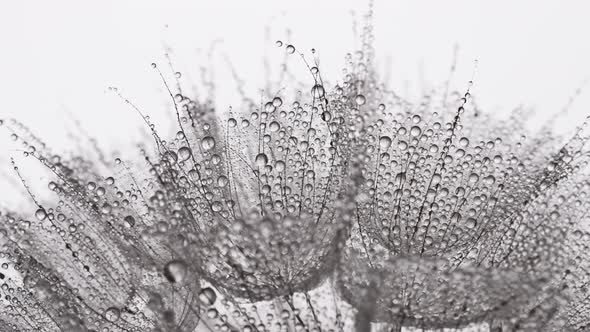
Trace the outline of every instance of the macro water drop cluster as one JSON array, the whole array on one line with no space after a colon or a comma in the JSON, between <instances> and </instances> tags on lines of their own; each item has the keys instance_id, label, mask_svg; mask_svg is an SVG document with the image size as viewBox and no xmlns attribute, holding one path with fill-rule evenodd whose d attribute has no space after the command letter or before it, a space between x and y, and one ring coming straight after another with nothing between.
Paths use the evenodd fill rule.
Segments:
<instances>
[{"instance_id":1,"label":"macro water drop cluster","mask_svg":"<svg viewBox=\"0 0 590 332\"><path fill-rule=\"evenodd\" d=\"M342 77L324 78L316 57L310 62L291 43L275 43L290 57L301 56L300 65L308 67L308 77L267 83L285 88L265 91L261 103L255 96L227 113L216 112L212 95L191 96L164 83L170 97L170 113L177 125L175 135L164 134L129 100L113 89L144 121L154 139L142 143L141 158L109 160L55 152L17 120L2 120L2 125L27 157L38 160L52 180L46 184L54 199L39 198L28 185L15 160L12 165L35 209L20 212L4 206L0 216L0 331L188 332L195 331L406 331L467 328L484 331L590 331L589 225L590 193L588 134L587 120L568 137L553 135L549 125L534 133L525 127L530 115L519 111L502 120L480 109L471 96L472 81L463 91L449 91L447 87L426 92L418 101L410 101L383 84L375 67L371 27L368 23L361 34L361 48L347 55Z\"/></svg>"}]
</instances>

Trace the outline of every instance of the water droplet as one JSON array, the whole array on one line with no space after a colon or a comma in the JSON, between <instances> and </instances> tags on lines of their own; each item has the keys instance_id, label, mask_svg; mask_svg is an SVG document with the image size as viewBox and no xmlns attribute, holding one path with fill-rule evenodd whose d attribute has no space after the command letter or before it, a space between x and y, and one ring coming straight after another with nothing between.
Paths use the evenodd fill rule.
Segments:
<instances>
[{"instance_id":1,"label":"water droplet","mask_svg":"<svg viewBox=\"0 0 590 332\"><path fill-rule=\"evenodd\" d=\"M283 102L281 98L279 97L275 97L272 102L273 106L278 107L280 107L281 106Z\"/></svg>"},{"instance_id":2,"label":"water droplet","mask_svg":"<svg viewBox=\"0 0 590 332\"><path fill-rule=\"evenodd\" d=\"M467 137L462 137L459 141L459 145L462 147L467 147L469 144L469 139L465 138Z\"/></svg>"},{"instance_id":3,"label":"water droplet","mask_svg":"<svg viewBox=\"0 0 590 332\"><path fill-rule=\"evenodd\" d=\"M132 216L126 216L124 219L124 225L128 228L130 228L134 226L135 224L135 218Z\"/></svg>"},{"instance_id":4,"label":"water droplet","mask_svg":"<svg viewBox=\"0 0 590 332\"><path fill-rule=\"evenodd\" d=\"M319 84L317 84L313 86L311 90L311 93L314 98L320 98L324 97L325 93L325 90L323 86Z\"/></svg>"},{"instance_id":5,"label":"water droplet","mask_svg":"<svg viewBox=\"0 0 590 332\"><path fill-rule=\"evenodd\" d=\"M214 304L216 300L217 297L215 292L212 288L208 287L203 289L202 289L198 296L200 301L204 304L209 306Z\"/></svg>"},{"instance_id":6,"label":"water droplet","mask_svg":"<svg viewBox=\"0 0 590 332\"><path fill-rule=\"evenodd\" d=\"M366 103L366 99L364 95L360 94L358 94L355 98L355 103L360 106L365 104Z\"/></svg>"},{"instance_id":7,"label":"water droplet","mask_svg":"<svg viewBox=\"0 0 590 332\"><path fill-rule=\"evenodd\" d=\"M255 162L258 167L264 167L268 163L268 159L267 155L263 153L259 153L255 158Z\"/></svg>"},{"instance_id":8,"label":"water droplet","mask_svg":"<svg viewBox=\"0 0 590 332\"><path fill-rule=\"evenodd\" d=\"M228 183L229 181L227 177L222 175L218 177L217 182L218 186L221 187L225 187Z\"/></svg>"},{"instance_id":9,"label":"water droplet","mask_svg":"<svg viewBox=\"0 0 590 332\"><path fill-rule=\"evenodd\" d=\"M105 312L105 318L109 321L111 322L115 322L119 320L120 316L120 311L119 309L114 307L109 307Z\"/></svg>"},{"instance_id":10,"label":"water droplet","mask_svg":"<svg viewBox=\"0 0 590 332\"><path fill-rule=\"evenodd\" d=\"M476 219L472 218L468 218L466 221L466 227L469 229L474 229L476 227L477 223Z\"/></svg>"},{"instance_id":11,"label":"water droplet","mask_svg":"<svg viewBox=\"0 0 590 332\"><path fill-rule=\"evenodd\" d=\"M178 151L178 156L180 157L180 161L184 161L188 160L191 156L192 152L190 148L186 147L181 147Z\"/></svg>"},{"instance_id":12,"label":"water droplet","mask_svg":"<svg viewBox=\"0 0 590 332\"><path fill-rule=\"evenodd\" d=\"M201 141L201 147L206 151L210 150L214 148L216 143L214 138L210 136L205 136Z\"/></svg>"},{"instance_id":13,"label":"water droplet","mask_svg":"<svg viewBox=\"0 0 590 332\"><path fill-rule=\"evenodd\" d=\"M270 123L269 128L271 132L277 132L280 128L280 124L278 122L274 121Z\"/></svg>"},{"instance_id":14,"label":"water droplet","mask_svg":"<svg viewBox=\"0 0 590 332\"><path fill-rule=\"evenodd\" d=\"M386 150L391 146L392 142L391 138L387 136L382 136L379 141L380 147L382 150Z\"/></svg>"},{"instance_id":15,"label":"water droplet","mask_svg":"<svg viewBox=\"0 0 590 332\"><path fill-rule=\"evenodd\" d=\"M415 137L420 136L420 135L422 132L421 128L417 126L412 126L410 130L410 134Z\"/></svg>"},{"instance_id":16,"label":"water droplet","mask_svg":"<svg viewBox=\"0 0 590 332\"><path fill-rule=\"evenodd\" d=\"M35 215L38 220L41 221L45 220L47 216L45 209L41 208L40 208L36 210Z\"/></svg>"},{"instance_id":17,"label":"water droplet","mask_svg":"<svg viewBox=\"0 0 590 332\"><path fill-rule=\"evenodd\" d=\"M176 153L172 151L166 151L163 156L163 159L168 162L172 165L176 164L177 160L178 162L178 157Z\"/></svg>"},{"instance_id":18,"label":"water droplet","mask_svg":"<svg viewBox=\"0 0 590 332\"><path fill-rule=\"evenodd\" d=\"M284 162L279 160L275 164L275 169L279 172L280 172L284 171L286 166Z\"/></svg>"},{"instance_id":19,"label":"water droplet","mask_svg":"<svg viewBox=\"0 0 590 332\"><path fill-rule=\"evenodd\" d=\"M210 308L207 312L207 317L211 319L214 319L218 317L218 310L214 308Z\"/></svg>"},{"instance_id":20,"label":"water droplet","mask_svg":"<svg viewBox=\"0 0 590 332\"><path fill-rule=\"evenodd\" d=\"M287 53L292 54L296 53L295 52L295 47L293 45L289 45L286 47Z\"/></svg>"},{"instance_id":21,"label":"water droplet","mask_svg":"<svg viewBox=\"0 0 590 332\"><path fill-rule=\"evenodd\" d=\"M165 265L164 270L164 275L167 280L172 283L179 283L183 281L187 273L187 266L185 262L181 260L172 260Z\"/></svg>"}]
</instances>

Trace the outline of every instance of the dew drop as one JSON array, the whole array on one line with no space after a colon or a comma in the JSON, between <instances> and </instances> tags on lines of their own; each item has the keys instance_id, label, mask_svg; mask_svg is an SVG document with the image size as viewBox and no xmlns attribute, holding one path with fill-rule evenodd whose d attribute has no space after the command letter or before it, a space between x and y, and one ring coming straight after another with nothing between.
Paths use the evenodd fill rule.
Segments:
<instances>
[{"instance_id":1,"label":"dew drop","mask_svg":"<svg viewBox=\"0 0 590 332\"><path fill-rule=\"evenodd\" d=\"M179 283L183 281L187 273L187 266L185 262L181 260L172 260L165 265L164 270L164 275L167 280L172 283Z\"/></svg>"},{"instance_id":2,"label":"dew drop","mask_svg":"<svg viewBox=\"0 0 590 332\"><path fill-rule=\"evenodd\" d=\"M279 97L275 97L272 102L273 106L278 107L280 107L281 106L283 102L281 98Z\"/></svg>"},{"instance_id":3,"label":"dew drop","mask_svg":"<svg viewBox=\"0 0 590 332\"><path fill-rule=\"evenodd\" d=\"M45 220L47 216L45 209L41 208L40 208L36 210L35 215L38 220L41 221Z\"/></svg>"},{"instance_id":4,"label":"dew drop","mask_svg":"<svg viewBox=\"0 0 590 332\"><path fill-rule=\"evenodd\" d=\"M469 144L469 139L465 138L467 137L462 137L459 141L459 145L462 147L467 147Z\"/></svg>"},{"instance_id":5,"label":"dew drop","mask_svg":"<svg viewBox=\"0 0 590 332\"><path fill-rule=\"evenodd\" d=\"M365 104L366 103L366 99L364 95L360 94L358 94L355 98L355 103L360 106Z\"/></svg>"},{"instance_id":6,"label":"dew drop","mask_svg":"<svg viewBox=\"0 0 590 332\"><path fill-rule=\"evenodd\" d=\"M222 175L218 177L217 182L218 186L223 188L224 187L228 184L229 181L227 177Z\"/></svg>"},{"instance_id":7,"label":"dew drop","mask_svg":"<svg viewBox=\"0 0 590 332\"><path fill-rule=\"evenodd\" d=\"M135 218L132 216L126 216L124 219L124 225L128 228L130 228L134 226L135 224Z\"/></svg>"},{"instance_id":8,"label":"dew drop","mask_svg":"<svg viewBox=\"0 0 590 332\"><path fill-rule=\"evenodd\" d=\"M391 146L392 142L391 138L388 136L382 136L379 141L380 147L382 150L386 150Z\"/></svg>"},{"instance_id":9,"label":"dew drop","mask_svg":"<svg viewBox=\"0 0 590 332\"><path fill-rule=\"evenodd\" d=\"M217 297L215 292L212 288L208 287L203 289L202 289L198 296L200 301L204 304L209 306L214 304L216 300Z\"/></svg>"},{"instance_id":10,"label":"dew drop","mask_svg":"<svg viewBox=\"0 0 590 332\"><path fill-rule=\"evenodd\" d=\"M323 86L319 84L317 84L313 86L311 90L311 93L314 98L320 98L324 97L325 93L325 90Z\"/></svg>"},{"instance_id":11,"label":"dew drop","mask_svg":"<svg viewBox=\"0 0 590 332\"><path fill-rule=\"evenodd\" d=\"M178 157L176 153L172 151L166 151L164 154L164 159L172 165L177 163L176 162L178 161Z\"/></svg>"},{"instance_id":12,"label":"dew drop","mask_svg":"<svg viewBox=\"0 0 590 332\"><path fill-rule=\"evenodd\" d=\"M267 165L268 159L267 155L263 153L260 153L256 156L255 161L255 162L258 167L263 167Z\"/></svg>"},{"instance_id":13,"label":"dew drop","mask_svg":"<svg viewBox=\"0 0 590 332\"><path fill-rule=\"evenodd\" d=\"M119 309L114 307L109 307L105 312L105 318L109 321L111 322L115 322L119 320L120 316L120 311Z\"/></svg>"},{"instance_id":14,"label":"dew drop","mask_svg":"<svg viewBox=\"0 0 590 332\"><path fill-rule=\"evenodd\" d=\"M287 53L292 54L296 53L295 52L295 47L293 45L289 45L286 47Z\"/></svg>"},{"instance_id":15,"label":"dew drop","mask_svg":"<svg viewBox=\"0 0 590 332\"><path fill-rule=\"evenodd\" d=\"M469 229L473 229L475 228L477 224L476 219L472 218L468 218L466 221L466 227Z\"/></svg>"},{"instance_id":16,"label":"dew drop","mask_svg":"<svg viewBox=\"0 0 590 332\"><path fill-rule=\"evenodd\" d=\"M277 132L280 128L280 124L278 122L274 121L270 123L269 128L271 132Z\"/></svg>"},{"instance_id":17,"label":"dew drop","mask_svg":"<svg viewBox=\"0 0 590 332\"><path fill-rule=\"evenodd\" d=\"M286 166L284 162L279 160L275 164L275 169L279 172L281 172L285 170L285 166Z\"/></svg>"},{"instance_id":18,"label":"dew drop","mask_svg":"<svg viewBox=\"0 0 590 332\"><path fill-rule=\"evenodd\" d=\"M201 141L201 147L206 151L210 150L214 148L216 143L214 138L210 136L205 136Z\"/></svg>"},{"instance_id":19,"label":"dew drop","mask_svg":"<svg viewBox=\"0 0 590 332\"><path fill-rule=\"evenodd\" d=\"M190 148L186 147L181 147L178 151L178 155L180 159L180 161L184 161L188 160L191 156L192 152Z\"/></svg>"}]
</instances>

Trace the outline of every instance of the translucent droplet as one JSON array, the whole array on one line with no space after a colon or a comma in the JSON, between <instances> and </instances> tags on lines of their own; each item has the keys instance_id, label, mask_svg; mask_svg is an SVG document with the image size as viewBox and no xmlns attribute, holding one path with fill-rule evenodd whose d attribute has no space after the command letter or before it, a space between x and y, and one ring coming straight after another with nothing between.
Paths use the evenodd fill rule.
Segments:
<instances>
[{"instance_id":1,"label":"translucent droplet","mask_svg":"<svg viewBox=\"0 0 590 332\"><path fill-rule=\"evenodd\" d=\"M469 141L466 137L462 137L459 141L459 145L462 147L467 147L469 145Z\"/></svg>"},{"instance_id":2,"label":"translucent droplet","mask_svg":"<svg viewBox=\"0 0 590 332\"><path fill-rule=\"evenodd\" d=\"M202 289L198 296L200 301L204 304L209 306L214 304L216 300L217 297L215 292L212 288L208 287L203 289Z\"/></svg>"},{"instance_id":3,"label":"translucent droplet","mask_svg":"<svg viewBox=\"0 0 590 332\"><path fill-rule=\"evenodd\" d=\"M181 161L185 161L189 159L191 156L192 152L190 148L186 147L181 147L178 151L178 155Z\"/></svg>"},{"instance_id":4,"label":"translucent droplet","mask_svg":"<svg viewBox=\"0 0 590 332\"><path fill-rule=\"evenodd\" d=\"M313 86L311 90L311 93L314 98L320 98L324 97L325 93L325 90L323 86L319 84L317 84Z\"/></svg>"},{"instance_id":5,"label":"translucent droplet","mask_svg":"<svg viewBox=\"0 0 590 332\"><path fill-rule=\"evenodd\" d=\"M487 175L484 179L483 178L484 184L489 186L494 184L496 179L495 178L494 176L490 175L488 177Z\"/></svg>"},{"instance_id":6,"label":"translucent droplet","mask_svg":"<svg viewBox=\"0 0 590 332\"><path fill-rule=\"evenodd\" d=\"M415 137L419 136L421 133L422 132L420 127L416 126L412 126L410 130L410 134Z\"/></svg>"},{"instance_id":7,"label":"translucent droplet","mask_svg":"<svg viewBox=\"0 0 590 332\"><path fill-rule=\"evenodd\" d=\"M379 141L380 147L382 150L386 150L391 146L392 142L391 138L387 136L382 136Z\"/></svg>"},{"instance_id":8,"label":"translucent droplet","mask_svg":"<svg viewBox=\"0 0 590 332\"><path fill-rule=\"evenodd\" d=\"M133 227L135 224L135 220L133 216L126 216L124 219L124 225L129 228Z\"/></svg>"},{"instance_id":9,"label":"translucent droplet","mask_svg":"<svg viewBox=\"0 0 590 332\"><path fill-rule=\"evenodd\" d=\"M476 227L477 223L476 219L472 218L468 218L466 221L466 227L469 229L474 229Z\"/></svg>"},{"instance_id":10,"label":"translucent droplet","mask_svg":"<svg viewBox=\"0 0 590 332\"><path fill-rule=\"evenodd\" d=\"M217 182L218 186L221 187L225 187L228 183L229 181L227 177L222 175L218 177Z\"/></svg>"},{"instance_id":11,"label":"translucent droplet","mask_svg":"<svg viewBox=\"0 0 590 332\"><path fill-rule=\"evenodd\" d=\"M291 54L295 53L295 47L293 45L289 45L286 47L287 53Z\"/></svg>"},{"instance_id":12,"label":"translucent droplet","mask_svg":"<svg viewBox=\"0 0 590 332\"><path fill-rule=\"evenodd\" d=\"M285 170L285 166L286 166L284 162L279 160L275 164L275 169L279 172L281 172Z\"/></svg>"},{"instance_id":13,"label":"translucent droplet","mask_svg":"<svg viewBox=\"0 0 590 332\"><path fill-rule=\"evenodd\" d=\"M115 322L119 320L120 316L120 311L119 309L114 307L109 307L105 312L105 318L109 321L111 322Z\"/></svg>"},{"instance_id":14,"label":"translucent droplet","mask_svg":"<svg viewBox=\"0 0 590 332\"><path fill-rule=\"evenodd\" d=\"M166 151L163 156L164 160L165 160L171 164L176 164L177 160L178 162L178 157L176 153L172 151Z\"/></svg>"},{"instance_id":15,"label":"translucent droplet","mask_svg":"<svg viewBox=\"0 0 590 332\"><path fill-rule=\"evenodd\" d=\"M46 211L42 208L40 208L36 210L35 214L36 218L40 221L42 221L46 219L47 215Z\"/></svg>"},{"instance_id":16,"label":"translucent droplet","mask_svg":"<svg viewBox=\"0 0 590 332\"><path fill-rule=\"evenodd\" d=\"M279 97L275 97L272 102L273 106L278 107L280 107L281 106L283 102L281 98Z\"/></svg>"},{"instance_id":17,"label":"translucent droplet","mask_svg":"<svg viewBox=\"0 0 590 332\"><path fill-rule=\"evenodd\" d=\"M210 308L207 312L207 317L211 319L214 319L218 317L218 310L214 308Z\"/></svg>"},{"instance_id":18,"label":"translucent droplet","mask_svg":"<svg viewBox=\"0 0 590 332\"><path fill-rule=\"evenodd\" d=\"M164 275L167 280L172 283L179 283L183 281L187 273L187 266L185 262L181 260L172 260L165 265L164 270Z\"/></svg>"},{"instance_id":19,"label":"translucent droplet","mask_svg":"<svg viewBox=\"0 0 590 332\"><path fill-rule=\"evenodd\" d=\"M201 141L201 147L206 151L210 150L214 148L216 143L214 138L210 136L205 136Z\"/></svg>"},{"instance_id":20,"label":"translucent droplet","mask_svg":"<svg viewBox=\"0 0 590 332\"><path fill-rule=\"evenodd\" d=\"M264 167L268 163L268 159L267 155L263 153L260 153L256 156L255 161L256 165L259 167Z\"/></svg>"},{"instance_id":21,"label":"translucent droplet","mask_svg":"<svg viewBox=\"0 0 590 332\"><path fill-rule=\"evenodd\" d=\"M360 106L365 104L366 103L366 99L364 95L360 94L355 97L355 103Z\"/></svg>"},{"instance_id":22,"label":"translucent droplet","mask_svg":"<svg viewBox=\"0 0 590 332\"><path fill-rule=\"evenodd\" d=\"M270 123L269 128L271 132L277 132L280 128L280 124L278 122L274 121Z\"/></svg>"}]
</instances>

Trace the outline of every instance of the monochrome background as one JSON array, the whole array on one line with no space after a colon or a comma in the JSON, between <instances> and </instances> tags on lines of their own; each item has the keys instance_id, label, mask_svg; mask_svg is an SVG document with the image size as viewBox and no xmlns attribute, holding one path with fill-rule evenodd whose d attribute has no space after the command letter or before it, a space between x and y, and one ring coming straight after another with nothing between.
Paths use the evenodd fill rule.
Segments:
<instances>
[{"instance_id":1,"label":"monochrome background","mask_svg":"<svg viewBox=\"0 0 590 332\"><path fill-rule=\"evenodd\" d=\"M170 129L171 107L158 74L149 66L154 61L172 81L165 54L168 50L176 71L182 72L181 83L187 87L200 80L200 67L214 68L217 94L216 104L221 113L238 102L236 85L227 66L226 58L246 84L246 92L256 97L264 81L263 57L268 57L271 70L278 71L286 51L275 46L276 39L291 43L310 59L312 48L316 48L323 76L333 83L340 78L345 53L354 50L359 43L352 25L361 26L369 1L334 0L260 1L38 1L5 1L0 14L0 119L16 118L45 140L56 151L66 151L74 146L68 132L75 131L74 118L106 150L118 148L128 152L141 137L141 118L107 88L115 85L123 95L136 103L164 131ZM403 1L375 0L373 24L378 67L393 87L403 95L416 96L430 87L442 85L447 80L456 49L457 72L452 79L453 88L464 89L475 70L473 94L482 109L504 116L518 106L532 107L537 111L530 126L537 126L554 113L563 109L590 74L590 54L588 10L590 6L587 1ZM590 109L590 91L584 88L571 105L570 111L555 127L565 133L581 122ZM0 137L2 173L12 174L8 168L9 155L18 161L23 157L4 131ZM304 64L295 55L287 60L293 72L305 70ZM12 190L2 190L1 200L10 200ZM39 179L34 172L28 174L32 183ZM211 61L207 54L214 44Z\"/></svg>"}]
</instances>

